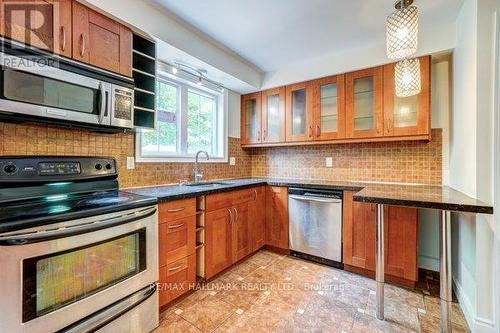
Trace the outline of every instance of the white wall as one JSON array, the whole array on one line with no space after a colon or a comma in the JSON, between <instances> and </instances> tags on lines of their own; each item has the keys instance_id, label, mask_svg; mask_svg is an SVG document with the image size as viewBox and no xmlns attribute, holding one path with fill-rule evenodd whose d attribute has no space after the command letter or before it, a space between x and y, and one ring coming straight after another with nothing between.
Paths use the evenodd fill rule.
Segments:
<instances>
[{"instance_id":1,"label":"white wall","mask_svg":"<svg viewBox=\"0 0 500 333\"><path fill-rule=\"evenodd\" d=\"M457 45L453 55L453 100L452 125L450 149L450 185L464 192L487 202L493 202L493 110L494 36L494 12L500 8L500 0L465 0L461 11L457 19ZM495 327L494 306L498 292L494 285L493 267L498 259L494 256L494 221L492 216L461 214L453 214L452 244L453 250L453 276L457 294L470 326L474 332L498 332L498 322Z\"/></svg>"},{"instance_id":2,"label":"white wall","mask_svg":"<svg viewBox=\"0 0 500 333\"><path fill-rule=\"evenodd\" d=\"M235 138L240 138L240 131L241 127L240 122L241 114L240 109L241 99L239 94L229 90L228 93L228 136Z\"/></svg>"}]
</instances>

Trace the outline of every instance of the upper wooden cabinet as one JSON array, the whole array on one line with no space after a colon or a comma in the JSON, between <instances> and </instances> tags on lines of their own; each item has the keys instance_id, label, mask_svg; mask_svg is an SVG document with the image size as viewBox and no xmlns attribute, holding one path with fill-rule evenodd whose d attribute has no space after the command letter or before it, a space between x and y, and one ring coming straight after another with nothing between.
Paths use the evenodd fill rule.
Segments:
<instances>
[{"instance_id":1,"label":"upper wooden cabinet","mask_svg":"<svg viewBox=\"0 0 500 333\"><path fill-rule=\"evenodd\" d=\"M401 98L395 97L394 78L394 64L390 64L348 73L336 75L242 96L242 145L247 147L336 143L412 140L429 140L431 132L430 120L431 70L431 56L420 57L422 91L416 96ZM282 94L285 94L284 110L282 111Z\"/></svg>"},{"instance_id":2,"label":"upper wooden cabinet","mask_svg":"<svg viewBox=\"0 0 500 333\"><path fill-rule=\"evenodd\" d=\"M313 140L328 140L341 139L345 138L345 75L337 75L315 80L312 83L312 114Z\"/></svg>"},{"instance_id":3,"label":"upper wooden cabinet","mask_svg":"<svg viewBox=\"0 0 500 333\"><path fill-rule=\"evenodd\" d=\"M261 103L261 93L252 93L254 94L243 95L241 99L241 139L243 144L252 144L261 143L262 137L261 118L262 120Z\"/></svg>"},{"instance_id":4,"label":"upper wooden cabinet","mask_svg":"<svg viewBox=\"0 0 500 333\"><path fill-rule=\"evenodd\" d=\"M123 25L75 1L69 0L32 0L28 1L22 0L0 0L0 17L1 21L0 34L6 37L40 49L45 50L110 71L130 77L132 76L132 31Z\"/></svg>"},{"instance_id":5,"label":"upper wooden cabinet","mask_svg":"<svg viewBox=\"0 0 500 333\"><path fill-rule=\"evenodd\" d=\"M284 87L262 91L262 111L261 115L262 133L262 143L277 143L285 141L285 95L286 89Z\"/></svg>"},{"instance_id":6,"label":"upper wooden cabinet","mask_svg":"<svg viewBox=\"0 0 500 333\"><path fill-rule=\"evenodd\" d=\"M132 34L131 30L112 20L86 7L75 1L73 4L73 58L79 61L87 63L101 68L128 76L131 76L132 60Z\"/></svg>"},{"instance_id":7,"label":"upper wooden cabinet","mask_svg":"<svg viewBox=\"0 0 500 333\"><path fill-rule=\"evenodd\" d=\"M384 136L409 136L428 135L430 131L430 71L431 61L430 56L420 57L421 87L421 93L417 95L409 97L402 98L395 96L394 68L395 64L389 64L384 66Z\"/></svg>"},{"instance_id":8,"label":"upper wooden cabinet","mask_svg":"<svg viewBox=\"0 0 500 333\"><path fill-rule=\"evenodd\" d=\"M346 74L346 129L348 138L371 138L383 136L383 67L376 67Z\"/></svg>"},{"instance_id":9,"label":"upper wooden cabinet","mask_svg":"<svg viewBox=\"0 0 500 333\"><path fill-rule=\"evenodd\" d=\"M8 1L0 0L0 18L2 23L0 29L0 34L14 40L45 50L68 57L72 57L72 0L50 0Z\"/></svg>"},{"instance_id":10,"label":"upper wooden cabinet","mask_svg":"<svg viewBox=\"0 0 500 333\"><path fill-rule=\"evenodd\" d=\"M312 108L312 86L308 81L287 86L286 89L286 142L308 141L313 139Z\"/></svg>"}]
</instances>

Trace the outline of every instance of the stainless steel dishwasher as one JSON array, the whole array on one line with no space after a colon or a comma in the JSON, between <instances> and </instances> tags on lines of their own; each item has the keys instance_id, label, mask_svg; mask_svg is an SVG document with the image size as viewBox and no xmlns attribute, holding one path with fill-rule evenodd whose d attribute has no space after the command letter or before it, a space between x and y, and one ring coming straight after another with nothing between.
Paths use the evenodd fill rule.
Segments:
<instances>
[{"instance_id":1,"label":"stainless steel dishwasher","mask_svg":"<svg viewBox=\"0 0 500 333\"><path fill-rule=\"evenodd\" d=\"M342 261L342 191L310 189L304 188L290 188L288 197L289 203L289 230L290 254L294 256L341 268L343 268Z\"/></svg>"}]
</instances>

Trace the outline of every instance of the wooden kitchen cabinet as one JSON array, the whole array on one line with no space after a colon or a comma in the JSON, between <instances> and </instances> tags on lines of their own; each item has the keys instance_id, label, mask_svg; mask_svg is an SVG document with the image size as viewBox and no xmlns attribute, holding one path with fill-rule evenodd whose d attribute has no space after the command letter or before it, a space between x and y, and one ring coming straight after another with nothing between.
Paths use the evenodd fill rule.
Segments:
<instances>
[{"instance_id":1,"label":"wooden kitchen cabinet","mask_svg":"<svg viewBox=\"0 0 500 333\"><path fill-rule=\"evenodd\" d=\"M249 203L243 203L233 207L233 213L234 211L232 228L233 236L232 234L233 253L232 257L233 257L232 263L237 262L251 253L251 235L249 221L250 223L249 214Z\"/></svg>"},{"instance_id":2,"label":"wooden kitchen cabinet","mask_svg":"<svg viewBox=\"0 0 500 333\"><path fill-rule=\"evenodd\" d=\"M132 74L132 34L131 30L99 13L75 1L73 3L73 59L130 77Z\"/></svg>"},{"instance_id":3,"label":"wooden kitchen cabinet","mask_svg":"<svg viewBox=\"0 0 500 333\"><path fill-rule=\"evenodd\" d=\"M395 64L389 64L384 66L384 136L394 136L398 137L405 136L417 136L422 135L426 136L430 135L430 85L431 63L430 56L419 57L420 64L421 82L421 93L414 96L401 98L396 96L395 91L394 72Z\"/></svg>"},{"instance_id":4,"label":"wooden kitchen cabinet","mask_svg":"<svg viewBox=\"0 0 500 333\"><path fill-rule=\"evenodd\" d=\"M195 252L196 242L196 198L189 198L175 201L163 202L158 205L159 260L160 284L159 292L160 296L160 307L165 305L182 295L194 287L196 280L196 256Z\"/></svg>"},{"instance_id":5,"label":"wooden kitchen cabinet","mask_svg":"<svg viewBox=\"0 0 500 333\"><path fill-rule=\"evenodd\" d=\"M286 87L285 103L286 113L286 142L308 141L313 139L312 107L312 85L308 82L303 82L301 83L293 84Z\"/></svg>"},{"instance_id":6,"label":"wooden kitchen cabinet","mask_svg":"<svg viewBox=\"0 0 500 333\"><path fill-rule=\"evenodd\" d=\"M262 137L262 116L261 103L262 101L261 92L251 94L243 95L241 98L241 138L242 144L254 144L261 143Z\"/></svg>"},{"instance_id":7,"label":"wooden kitchen cabinet","mask_svg":"<svg viewBox=\"0 0 500 333\"><path fill-rule=\"evenodd\" d=\"M312 114L313 140L332 140L345 138L345 127L346 123L345 104L345 75L334 75L312 81Z\"/></svg>"},{"instance_id":8,"label":"wooden kitchen cabinet","mask_svg":"<svg viewBox=\"0 0 500 333\"><path fill-rule=\"evenodd\" d=\"M256 252L266 244L266 226L265 222L266 202L266 187L264 186L253 188L255 196L253 201L249 202L249 215L251 240L251 244L252 252Z\"/></svg>"},{"instance_id":9,"label":"wooden kitchen cabinet","mask_svg":"<svg viewBox=\"0 0 500 333\"><path fill-rule=\"evenodd\" d=\"M268 186L266 189L266 215L265 219L266 227L266 244L271 247L287 251L289 249L288 236L289 229L288 227L289 223L288 218L288 191L287 187Z\"/></svg>"},{"instance_id":10,"label":"wooden kitchen cabinet","mask_svg":"<svg viewBox=\"0 0 500 333\"><path fill-rule=\"evenodd\" d=\"M262 143L276 143L285 142L286 133L285 132L285 99L286 87L280 87L278 88L270 89L262 92L262 111L261 115L262 131Z\"/></svg>"},{"instance_id":11,"label":"wooden kitchen cabinet","mask_svg":"<svg viewBox=\"0 0 500 333\"><path fill-rule=\"evenodd\" d=\"M205 276L207 280L231 265L233 261L233 239L232 216L231 206L206 213L205 218Z\"/></svg>"},{"instance_id":12,"label":"wooden kitchen cabinet","mask_svg":"<svg viewBox=\"0 0 500 333\"><path fill-rule=\"evenodd\" d=\"M347 138L375 138L383 136L384 123L383 108L383 67L375 67L368 69L347 73L345 79L346 90L345 94L346 112L346 130Z\"/></svg>"},{"instance_id":13,"label":"wooden kitchen cabinet","mask_svg":"<svg viewBox=\"0 0 500 333\"><path fill-rule=\"evenodd\" d=\"M72 57L72 0L33 0L27 1L23 0L13 1L0 0L0 17L1 21L0 34L11 39L40 49L45 50L68 57Z\"/></svg>"},{"instance_id":14,"label":"wooden kitchen cabinet","mask_svg":"<svg viewBox=\"0 0 500 333\"><path fill-rule=\"evenodd\" d=\"M385 273L388 280L410 287L414 285L418 278L417 258L418 230L418 216L417 209L397 206L384 206L385 231ZM374 204L370 204L352 201L353 192L344 192L343 221L343 261L346 270L364 274L374 276L375 266L376 220L376 208Z\"/></svg>"}]
</instances>

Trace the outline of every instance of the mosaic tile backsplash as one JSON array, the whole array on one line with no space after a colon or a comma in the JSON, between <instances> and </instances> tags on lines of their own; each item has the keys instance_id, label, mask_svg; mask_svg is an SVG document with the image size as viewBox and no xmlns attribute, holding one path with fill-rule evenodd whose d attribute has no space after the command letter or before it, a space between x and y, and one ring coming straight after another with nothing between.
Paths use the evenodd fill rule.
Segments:
<instances>
[{"instance_id":1,"label":"mosaic tile backsplash","mask_svg":"<svg viewBox=\"0 0 500 333\"><path fill-rule=\"evenodd\" d=\"M213 179L247 177L265 177L340 180L387 181L432 184L442 184L442 130L433 128L431 143L409 142L321 145L315 146L258 148L243 150L240 146L240 139L229 137L229 156L236 157L236 166L231 166L227 163L209 163L201 165L206 179ZM174 183L182 179L190 179L193 166L192 163L136 163L134 170L126 170L126 156L134 156L134 134L102 134L73 129L64 129L41 125L20 125L0 122L0 155L62 155L109 156L117 159L120 172L119 181L121 187L133 187ZM325 157L333 157L333 168L325 168Z\"/></svg>"}]
</instances>

